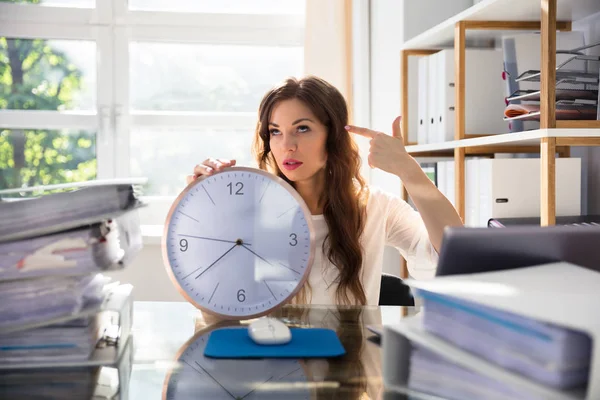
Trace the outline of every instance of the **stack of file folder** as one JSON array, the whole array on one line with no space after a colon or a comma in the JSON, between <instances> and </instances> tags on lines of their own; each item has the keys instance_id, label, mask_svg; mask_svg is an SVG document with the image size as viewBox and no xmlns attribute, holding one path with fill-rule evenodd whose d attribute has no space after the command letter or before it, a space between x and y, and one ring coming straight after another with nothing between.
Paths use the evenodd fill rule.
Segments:
<instances>
[{"instance_id":1,"label":"stack of file folder","mask_svg":"<svg viewBox=\"0 0 600 400\"><path fill-rule=\"evenodd\" d=\"M596 62L600 61L600 57L595 55L589 55L585 53L589 48L600 46L600 42L557 52L557 57L567 58L558 64L556 71L555 93L556 119L561 120L593 120L600 119L599 94L599 72L591 62L589 71L585 65L591 61ZM541 92L539 88L531 89L520 88L521 83L530 82L541 82L541 70L529 69L520 73L514 80L513 88L517 88L506 99L506 107L504 113L505 121L540 121L540 98ZM584 66L583 70L578 66ZM504 74L510 74L506 70Z\"/></svg>"},{"instance_id":2,"label":"stack of file folder","mask_svg":"<svg viewBox=\"0 0 600 400\"><path fill-rule=\"evenodd\" d=\"M600 334L596 305L599 299L600 273L567 263L561 262L512 270L463 275L438 277L429 281L406 281L423 301L424 310L420 315L406 319L399 325L386 327L384 331L384 379L388 387L409 393L414 392L454 399L474 398L483 399L600 399L600 349L596 342Z\"/></svg>"},{"instance_id":3,"label":"stack of file folder","mask_svg":"<svg viewBox=\"0 0 600 400\"><path fill-rule=\"evenodd\" d=\"M132 286L113 281L101 272L124 268L137 254L142 246L138 209L142 204L139 199L139 185L145 181L139 180L96 181L71 185L57 185L29 189L26 193L41 191L41 195L23 197L23 189L0 191L0 317L0 398L20 398L53 391L59 394L63 388L68 388L69 397L78 393L94 394L102 367L116 366L126 357L132 318ZM129 379L118 372L121 382ZM52 384L57 380L64 380L63 384ZM25 376L35 377L32 383Z\"/></svg>"}]
</instances>

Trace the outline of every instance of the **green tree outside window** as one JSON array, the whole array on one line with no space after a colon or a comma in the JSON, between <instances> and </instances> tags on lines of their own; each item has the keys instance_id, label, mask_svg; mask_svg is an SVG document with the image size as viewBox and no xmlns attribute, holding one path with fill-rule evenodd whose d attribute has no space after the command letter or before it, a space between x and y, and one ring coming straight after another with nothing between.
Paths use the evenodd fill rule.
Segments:
<instances>
[{"instance_id":1,"label":"green tree outside window","mask_svg":"<svg viewBox=\"0 0 600 400\"><path fill-rule=\"evenodd\" d=\"M76 131L0 128L0 189L71 182L94 179L97 171L95 133L84 131ZM82 86L82 73L68 58L65 53L52 47L46 40L36 40L0 37L0 109L25 110L43 110L62 111L70 108L75 94ZM24 1L12 1L0 0L0 2L20 3ZM39 0L31 0L26 3L39 3Z\"/></svg>"}]
</instances>

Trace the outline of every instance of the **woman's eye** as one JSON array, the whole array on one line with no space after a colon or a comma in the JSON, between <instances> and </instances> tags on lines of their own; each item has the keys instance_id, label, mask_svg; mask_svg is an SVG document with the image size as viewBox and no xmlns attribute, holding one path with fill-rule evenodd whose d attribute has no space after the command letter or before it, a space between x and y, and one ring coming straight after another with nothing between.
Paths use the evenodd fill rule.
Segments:
<instances>
[{"instance_id":1,"label":"woman's eye","mask_svg":"<svg viewBox=\"0 0 600 400\"><path fill-rule=\"evenodd\" d=\"M311 129L307 126L303 125L298 127L298 132L302 133L307 132Z\"/></svg>"},{"instance_id":2,"label":"woman's eye","mask_svg":"<svg viewBox=\"0 0 600 400\"><path fill-rule=\"evenodd\" d=\"M278 135L280 133L279 130L275 129L270 129L269 131L270 135Z\"/></svg>"}]
</instances>

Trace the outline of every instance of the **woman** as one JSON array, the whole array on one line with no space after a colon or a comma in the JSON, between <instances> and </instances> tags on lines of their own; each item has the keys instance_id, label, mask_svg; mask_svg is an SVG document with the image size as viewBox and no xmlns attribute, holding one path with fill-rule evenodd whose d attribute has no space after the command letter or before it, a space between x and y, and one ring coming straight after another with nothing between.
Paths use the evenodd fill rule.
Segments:
<instances>
[{"instance_id":1,"label":"woman","mask_svg":"<svg viewBox=\"0 0 600 400\"><path fill-rule=\"evenodd\" d=\"M394 137L367 129L348 125L348 113L345 100L336 88L316 76L299 79L289 79L268 92L261 101L254 143L254 152L259 168L270 171L290 183L303 198L311 212L315 228L317 249L308 283L294 301L301 303L378 305L384 245L394 245L407 260L411 276L418 278L433 276L445 226L462 226L460 218L453 207L428 178L417 163L405 150L400 133L400 117L393 122ZM368 188L359 172L360 160L357 147L349 132L370 138L369 165L399 176L420 213L415 212L404 200L374 188ZM235 165L235 160L209 159L194 168L194 177L213 174L223 168Z\"/></svg>"}]
</instances>

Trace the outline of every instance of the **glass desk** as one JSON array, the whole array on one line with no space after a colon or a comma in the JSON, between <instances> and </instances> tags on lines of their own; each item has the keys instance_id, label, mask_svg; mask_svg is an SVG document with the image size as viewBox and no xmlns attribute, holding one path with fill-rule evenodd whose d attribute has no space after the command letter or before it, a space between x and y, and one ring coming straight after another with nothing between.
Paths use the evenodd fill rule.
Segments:
<instances>
[{"instance_id":1,"label":"glass desk","mask_svg":"<svg viewBox=\"0 0 600 400\"><path fill-rule=\"evenodd\" d=\"M122 348L122 354L117 365L90 369L74 368L8 371L0 375L0 399L62 399L135 400L165 399L174 400L201 399L269 399L418 400L428 400L490 398L498 399L547 398L514 388L508 391L506 384L458 366L449 364L438 357L417 357L411 344L403 344L404 351L392 344L388 351L394 351L395 371L398 383L393 392L384 388L382 374L382 350L376 336L367 328L400 323L401 318L419 313L419 307L356 307L286 306L271 314L293 327L316 327L334 329L347 352L343 357L322 359L259 359L233 360L204 358L203 351L210 333L216 329L228 326L245 327L248 322L207 320L194 306L184 302L135 302L132 334Z\"/></svg>"},{"instance_id":2,"label":"glass desk","mask_svg":"<svg viewBox=\"0 0 600 400\"><path fill-rule=\"evenodd\" d=\"M246 323L205 320L200 312L188 303L166 302L135 302L134 307L134 320L133 324L134 352L131 376L125 398L132 399L269 399L395 399L406 398L400 395L385 394L381 374L381 349L366 326L397 323L403 316L417 313L417 308L397 307L358 307L286 306L270 315L280 318L290 326L331 328L336 331L347 352L345 356L333 359L284 359L218 360L203 357L203 349L210 332L220 327L242 325Z\"/></svg>"}]
</instances>

